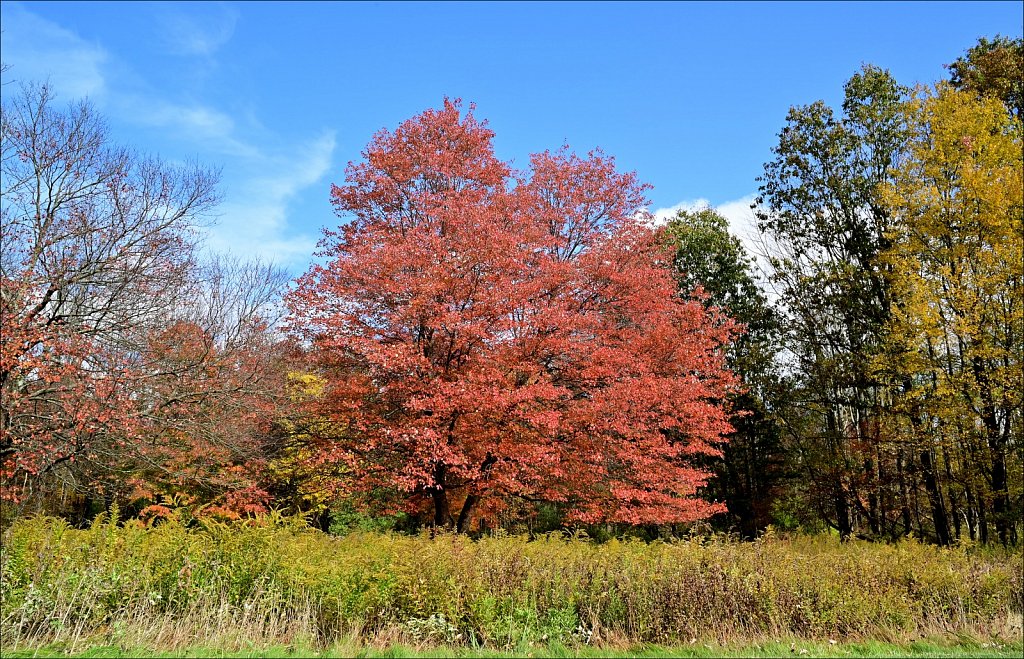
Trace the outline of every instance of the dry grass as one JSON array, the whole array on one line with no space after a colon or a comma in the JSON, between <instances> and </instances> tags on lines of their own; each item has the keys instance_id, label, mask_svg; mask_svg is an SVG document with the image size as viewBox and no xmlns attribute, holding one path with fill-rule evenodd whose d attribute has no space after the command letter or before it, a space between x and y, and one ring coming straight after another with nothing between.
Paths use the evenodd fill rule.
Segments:
<instances>
[{"instance_id":1,"label":"dry grass","mask_svg":"<svg viewBox=\"0 0 1024 659\"><path fill-rule=\"evenodd\" d=\"M201 528L186 528L172 520L153 528L98 521L89 529L76 531L57 519L22 520L6 531L0 567L0 639L6 651L57 644L73 652L94 644L179 650L200 645L233 652L276 646L322 649L350 643L421 648L466 646L509 650L543 644L570 647L628 647L641 642L674 645L751 643L783 638L906 643L927 636L1020 641L1023 563L1020 553L938 548L910 541L894 545L838 542L827 537L768 538L751 544L705 539L669 543L594 542L552 535L534 540L523 537L464 538L363 534L334 538L304 527L300 521L270 517L239 524L208 523Z\"/></svg>"}]
</instances>

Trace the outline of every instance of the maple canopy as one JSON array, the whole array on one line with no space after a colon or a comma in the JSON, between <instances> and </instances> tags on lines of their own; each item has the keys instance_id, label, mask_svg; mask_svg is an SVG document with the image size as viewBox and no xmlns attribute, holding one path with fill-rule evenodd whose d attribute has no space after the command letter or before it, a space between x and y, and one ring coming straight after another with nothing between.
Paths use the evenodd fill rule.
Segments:
<instances>
[{"instance_id":1,"label":"maple canopy","mask_svg":"<svg viewBox=\"0 0 1024 659\"><path fill-rule=\"evenodd\" d=\"M432 506L436 525L456 524L459 530L511 500L560 502L571 520L668 523L701 520L723 508L692 496L710 475L692 465L695 456L720 454L718 446L730 429L722 402L735 380L724 364L723 349L735 325L717 310L678 294L667 254L643 211L645 186L631 173L617 173L613 160L597 151L581 158L564 149L532 155L528 173L518 173L494 156L491 131L458 101L446 100L442 108L429 110L372 139L361 162L348 165L346 184L331 189L338 214L352 218L320 243L327 261L302 276L288 298L292 330L307 342L318 373L327 383L313 410L335 430L321 438L322 459L345 462L355 492L398 492L408 508Z\"/></svg>"}]
</instances>

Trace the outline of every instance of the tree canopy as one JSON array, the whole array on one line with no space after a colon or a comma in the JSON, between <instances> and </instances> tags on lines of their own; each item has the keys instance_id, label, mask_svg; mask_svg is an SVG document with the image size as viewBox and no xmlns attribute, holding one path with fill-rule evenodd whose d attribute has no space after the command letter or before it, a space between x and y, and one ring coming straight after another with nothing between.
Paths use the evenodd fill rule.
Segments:
<instances>
[{"instance_id":1,"label":"tree canopy","mask_svg":"<svg viewBox=\"0 0 1024 659\"><path fill-rule=\"evenodd\" d=\"M328 383L317 412L347 431L327 439L323 450L348 464L358 489L392 488L410 508L430 502L436 523L465 528L478 504L487 511L510 499L559 502L575 520L640 523L693 521L721 509L694 496L709 475L689 464L692 456L714 454L730 428L722 401L736 380L724 365L724 349L734 326L721 312L678 294L669 268L670 260L646 218L636 214L645 205L644 186L598 151L582 158L564 150L533 155L528 173L515 173L493 154L491 130L453 100L427 111L373 138L361 162L349 165L346 183L331 190L335 207L353 218L321 243L329 264L311 268L288 299L292 327L309 345L314 365Z\"/></svg>"}]
</instances>

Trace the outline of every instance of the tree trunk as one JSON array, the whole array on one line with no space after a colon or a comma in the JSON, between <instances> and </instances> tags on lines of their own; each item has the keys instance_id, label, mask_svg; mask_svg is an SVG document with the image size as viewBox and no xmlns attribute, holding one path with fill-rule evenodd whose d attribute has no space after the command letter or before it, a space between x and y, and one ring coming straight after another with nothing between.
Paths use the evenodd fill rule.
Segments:
<instances>
[{"instance_id":1,"label":"tree trunk","mask_svg":"<svg viewBox=\"0 0 1024 659\"><path fill-rule=\"evenodd\" d=\"M457 532L462 533L465 529L470 517L473 508L480 498L477 494L471 492L467 495L460 512L456 525ZM483 478L493 465L497 462L497 458L488 453L480 468L481 478Z\"/></svg>"},{"instance_id":2,"label":"tree trunk","mask_svg":"<svg viewBox=\"0 0 1024 659\"><path fill-rule=\"evenodd\" d=\"M1005 458L1005 452L999 447L992 449L992 478L993 514L1000 543L1005 547L1008 543L1009 537L1008 501L1007 492L1007 472Z\"/></svg>"},{"instance_id":3,"label":"tree trunk","mask_svg":"<svg viewBox=\"0 0 1024 659\"><path fill-rule=\"evenodd\" d=\"M900 493L900 502L901 518L903 526L903 535L909 535L912 528L912 522L910 501L906 479L904 471L904 456L903 451L901 448L897 454L897 460L896 464Z\"/></svg>"},{"instance_id":4,"label":"tree trunk","mask_svg":"<svg viewBox=\"0 0 1024 659\"><path fill-rule=\"evenodd\" d=\"M957 483L952 471L951 462L947 453L944 465L946 478L948 483L946 491L948 495L949 505L949 516L952 521L954 534L953 539L958 541L962 538L961 521L963 517L961 502L962 502L962 487L960 492L954 487Z\"/></svg>"},{"instance_id":5,"label":"tree trunk","mask_svg":"<svg viewBox=\"0 0 1024 659\"><path fill-rule=\"evenodd\" d=\"M972 368L982 401L982 422L985 428L988 447L992 464L992 503L994 521L1001 544L1006 547L1008 541L1010 521L1008 517L1009 505L1005 445L999 426L987 365L981 357L975 356L972 360Z\"/></svg>"},{"instance_id":6,"label":"tree trunk","mask_svg":"<svg viewBox=\"0 0 1024 659\"><path fill-rule=\"evenodd\" d=\"M445 481L446 473L446 467L442 464L435 466L435 484L431 493L432 498L434 505L434 527L443 527L450 526L451 522L451 516Z\"/></svg>"},{"instance_id":7,"label":"tree trunk","mask_svg":"<svg viewBox=\"0 0 1024 659\"><path fill-rule=\"evenodd\" d=\"M925 482L925 486L928 493L933 515L933 522L937 541L940 546L949 546L951 542L948 517L946 511L941 491L938 484L932 458L931 449L921 451L920 459Z\"/></svg>"},{"instance_id":8,"label":"tree trunk","mask_svg":"<svg viewBox=\"0 0 1024 659\"><path fill-rule=\"evenodd\" d=\"M972 542L978 540L978 532L977 511L975 499L972 488L966 486L965 491L965 514L969 537Z\"/></svg>"},{"instance_id":9,"label":"tree trunk","mask_svg":"<svg viewBox=\"0 0 1024 659\"><path fill-rule=\"evenodd\" d=\"M880 479L875 467L874 461L870 458L864 458L864 470L869 484L867 516L872 535L877 538L880 534L881 530L879 519L879 502L878 491L880 488Z\"/></svg>"},{"instance_id":10,"label":"tree trunk","mask_svg":"<svg viewBox=\"0 0 1024 659\"><path fill-rule=\"evenodd\" d=\"M456 525L456 530L460 533L464 532L466 525L469 520L472 509L479 500L479 496L475 494L468 494L459 515Z\"/></svg>"},{"instance_id":11,"label":"tree trunk","mask_svg":"<svg viewBox=\"0 0 1024 659\"><path fill-rule=\"evenodd\" d=\"M837 476L835 485L834 500L835 511L837 516L837 527L842 541L848 541L853 534L851 523L849 506L846 497L845 491L842 484L841 478Z\"/></svg>"},{"instance_id":12,"label":"tree trunk","mask_svg":"<svg viewBox=\"0 0 1024 659\"><path fill-rule=\"evenodd\" d=\"M979 494L977 503L978 513L978 519L979 537L981 544L985 545L989 543L989 530L987 509L983 494L983 492Z\"/></svg>"}]
</instances>

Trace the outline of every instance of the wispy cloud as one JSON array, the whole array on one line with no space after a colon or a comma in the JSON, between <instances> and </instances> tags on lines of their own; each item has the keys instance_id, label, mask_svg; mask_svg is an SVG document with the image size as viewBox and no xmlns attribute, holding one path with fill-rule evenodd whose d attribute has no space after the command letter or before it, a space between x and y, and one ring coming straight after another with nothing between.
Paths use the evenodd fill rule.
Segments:
<instances>
[{"instance_id":1,"label":"wispy cloud","mask_svg":"<svg viewBox=\"0 0 1024 659\"><path fill-rule=\"evenodd\" d=\"M199 103L188 104L162 99L146 93L121 92L112 101L116 112L126 117L130 117L132 122L146 127L163 129L182 142L201 144L202 148L222 156L245 159L258 159L264 156L263 151L256 145L240 136L240 130L232 116L213 107Z\"/></svg>"},{"instance_id":2,"label":"wispy cloud","mask_svg":"<svg viewBox=\"0 0 1024 659\"><path fill-rule=\"evenodd\" d=\"M177 6L166 4L157 5L157 19L161 26L165 44L174 55L210 56L230 40L234 33L238 18L238 9L230 4L219 2L191 4L187 13Z\"/></svg>"},{"instance_id":3,"label":"wispy cloud","mask_svg":"<svg viewBox=\"0 0 1024 659\"><path fill-rule=\"evenodd\" d=\"M663 208L659 208L651 212L656 225L665 224L674 217L679 210L690 211L694 211L711 206L710 201L704 198L698 198L693 200L684 200L672 206Z\"/></svg>"},{"instance_id":4,"label":"wispy cloud","mask_svg":"<svg viewBox=\"0 0 1024 659\"><path fill-rule=\"evenodd\" d=\"M189 153L222 170L224 201L218 210L219 222L208 230L206 248L271 261L294 270L302 270L312 254L319 236L297 229L292 219L295 207L301 204L303 191L321 182L331 168L336 142L334 131L326 131L295 146L250 116L238 117L199 96L168 90L162 81L145 79L127 62L119 61L99 45L89 43L70 30L36 15L17 3L3 3L3 61L12 67L4 79L47 80L63 100L70 101L90 95L113 122L130 131L154 132L170 142L178 153ZM226 43L234 32L239 10L229 4L190 5L188 12L171 4L155 6L171 50L177 54L203 56L214 66L214 52ZM148 151L144 143L130 145Z\"/></svg>"},{"instance_id":5,"label":"wispy cloud","mask_svg":"<svg viewBox=\"0 0 1024 659\"><path fill-rule=\"evenodd\" d=\"M5 75L6 80L28 82L48 82L53 90L65 101L88 97L95 99L107 91L107 83L102 69L109 59L108 53L100 45L86 41L73 32L32 13L17 3L4 3L1 52L4 65L11 67Z\"/></svg>"},{"instance_id":6,"label":"wispy cloud","mask_svg":"<svg viewBox=\"0 0 1024 659\"><path fill-rule=\"evenodd\" d=\"M208 244L211 249L253 256L294 269L305 264L314 250L317 238L309 235L288 235L289 206L302 191L321 182L331 168L336 139L334 132L329 130L292 153L267 159L261 176L250 178L240 184L239 189L229 191L229 200L221 206L219 223L210 230Z\"/></svg>"},{"instance_id":7,"label":"wispy cloud","mask_svg":"<svg viewBox=\"0 0 1024 659\"><path fill-rule=\"evenodd\" d=\"M745 247L752 255L761 252L760 239L760 232L757 226L757 220L751 207L756 198L756 194L750 194L738 199L717 205L715 209L729 221L731 232L742 240Z\"/></svg>"}]
</instances>

